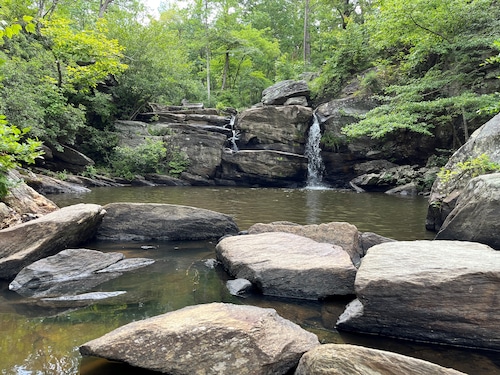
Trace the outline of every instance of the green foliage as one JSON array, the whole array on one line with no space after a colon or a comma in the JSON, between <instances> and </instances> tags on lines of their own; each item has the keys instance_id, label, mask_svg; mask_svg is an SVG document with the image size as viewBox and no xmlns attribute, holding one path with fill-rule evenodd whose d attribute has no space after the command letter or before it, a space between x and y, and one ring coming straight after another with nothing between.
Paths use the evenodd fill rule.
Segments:
<instances>
[{"instance_id":1,"label":"green foliage","mask_svg":"<svg viewBox=\"0 0 500 375\"><path fill-rule=\"evenodd\" d=\"M321 144L323 151L339 152L340 148L345 145L347 140L345 136L339 136L335 134L332 132L326 132L322 135L321 140Z\"/></svg>"},{"instance_id":2,"label":"green foliage","mask_svg":"<svg viewBox=\"0 0 500 375\"><path fill-rule=\"evenodd\" d=\"M448 169L444 167L438 172L438 177L442 183L446 184L453 179L462 178L471 178L500 171L500 164L490 160L489 156L485 154L482 154L477 157L468 159L467 161L457 163L454 169Z\"/></svg>"},{"instance_id":3,"label":"green foliage","mask_svg":"<svg viewBox=\"0 0 500 375\"><path fill-rule=\"evenodd\" d=\"M145 173L160 173L166 169L166 154L167 150L161 140L157 140L155 141L148 138L143 144L134 148L126 146L123 147L119 146L115 147L114 154L111 159L111 167L113 173L127 180L133 180L137 174L141 175Z\"/></svg>"},{"instance_id":4,"label":"green foliage","mask_svg":"<svg viewBox=\"0 0 500 375\"><path fill-rule=\"evenodd\" d=\"M0 198L4 197L8 194L8 190L10 186L7 176L8 171L18 166L22 163L34 163L35 159L41 156L42 153L39 149L42 143L30 138L24 138L30 129L25 129L21 130L13 125L9 125L4 115L0 115Z\"/></svg>"},{"instance_id":5,"label":"green foliage","mask_svg":"<svg viewBox=\"0 0 500 375\"><path fill-rule=\"evenodd\" d=\"M168 155L169 160L168 163L168 172L171 176L178 177L182 172L186 171L190 164L189 159L186 153L174 147L173 149L169 150Z\"/></svg>"}]
</instances>

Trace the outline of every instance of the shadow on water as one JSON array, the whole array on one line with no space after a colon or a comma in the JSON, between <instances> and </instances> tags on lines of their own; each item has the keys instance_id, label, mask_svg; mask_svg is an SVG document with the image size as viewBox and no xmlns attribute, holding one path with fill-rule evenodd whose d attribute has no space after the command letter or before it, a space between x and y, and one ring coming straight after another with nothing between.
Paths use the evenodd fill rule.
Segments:
<instances>
[{"instance_id":1,"label":"shadow on water","mask_svg":"<svg viewBox=\"0 0 500 375\"><path fill-rule=\"evenodd\" d=\"M1 375L58 374L106 375L111 374L151 374L155 373L96 358L82 358L77 350L80 345L129 322L147 318L191 305L214 302L224 302L274 308L282 316L317 334L322 343L350 343L388 350L427 360L472 374L484 375L500 374L500 364L495 353L401 341L373 336L340 333L335 330L335 322L352 297L331 299L324 301L301 301L252 295L247 298L238 298L230 295L225 286L228 276L220 266L214 266L215 243L205 241L183 242L139 242L117 243L94 241L85 247L107 252L114 251L123 253L127 258L144 257L155 259L155 264L101 284L96 291L125 290L126 294L80 309L50 309L33 306L33 302L9 291L7 283L0 283L0 365ZM217 187L213 188L119 188L95 189L92 193L80 196L62 195L54 198L60 206L84 202L103 204L120 201L182 204L215 210L234 216L241 230L255 223L286 220L304 224L315 224L331 221L345 221L355 224L362 231L372 231L386 236L404 240L432 238L423 228L426 206L424 198L403 199L381 195L358 194L334 190L250 189Z\"/></svg>"}]
</instances>

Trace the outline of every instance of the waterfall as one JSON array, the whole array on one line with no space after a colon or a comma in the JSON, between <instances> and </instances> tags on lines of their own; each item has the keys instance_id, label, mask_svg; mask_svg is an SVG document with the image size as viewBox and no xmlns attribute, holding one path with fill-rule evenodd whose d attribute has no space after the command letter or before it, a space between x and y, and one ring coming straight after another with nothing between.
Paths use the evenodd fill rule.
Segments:
<instances>
[{"instance_id":1,"label":"waterfall","mask_svg":"<svg viewBox=\"0 0 500 375\"><path fill-rule=\"evenodd\" d=\"M311 188L326 187L322 182L325 167L321 155L320 140L321 142L321 134L320 123L315 113L313 116L314 120L309 130L309 132L305 150L305 155L308 159L308 168L307 187Z\"/></svg>"},{"instance_id":2,"label":"waterfall","mask_svg":"<svg viewBox=\"0 0 500 375\"><path fill-rule=\"evenodd\" d=\"M232 135L229 139L231 142L231 149L236 152L239 150L237 145L235 141L239 140L239 131L235 129L235 126L236 116L232 115L230 121L229 125L232 133Z\"/></svg>"}]
</instances>

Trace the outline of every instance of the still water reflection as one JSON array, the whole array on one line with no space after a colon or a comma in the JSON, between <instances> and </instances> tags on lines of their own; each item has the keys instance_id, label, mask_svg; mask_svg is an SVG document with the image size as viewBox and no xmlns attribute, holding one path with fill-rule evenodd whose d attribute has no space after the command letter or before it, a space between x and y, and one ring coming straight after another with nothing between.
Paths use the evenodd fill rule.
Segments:
<instances>
[{"instance_id":1,"label":"still water reflection","mask_svg":"<svg viewBox=\"0 0 500 375\"><path fill-rule=\"evenodd\" d=\"M340 334L334 330L335 321L349 300L341 299L318 302L303 302L257 296L241 300L228 294L224 284L227 276L221 268L211 266L210 260L214 258L214 243L203 241L199 242L145 242L123 243L91 242L86 247L106 251L120 251L127 257L146 257L155 259L156 263L149 267L135 271L101 285L96 291L125 290L125 294L82 309L35 307L33 303L9 291L7 283L0 283L0 374L80 374L84 375L121 374L152 374L131 367L92 358L81 358L77 350L78 346L128 322L146 318L190 305L218 301L275 308L282 316L317 334L323 342L334 343L347 342L389 350L425 359L472 374L500 374L500 366L495 354L440 346L426 345L352 334ZM250 189L238 188L156 188L101 188L85 195L63 195L51 197L61 206L83 202L103 204L119 201L171 203L188 205L215 210L234 216L241 230L255 223L284 220L307 224L335 221L347 221L356 225L362 231L371 231L401 240L432 238L423 228L426 206L422 197L409 199L327 190ZM141 249L145 245L151 246L148 250Z\"/></svg>"}]
</instances>

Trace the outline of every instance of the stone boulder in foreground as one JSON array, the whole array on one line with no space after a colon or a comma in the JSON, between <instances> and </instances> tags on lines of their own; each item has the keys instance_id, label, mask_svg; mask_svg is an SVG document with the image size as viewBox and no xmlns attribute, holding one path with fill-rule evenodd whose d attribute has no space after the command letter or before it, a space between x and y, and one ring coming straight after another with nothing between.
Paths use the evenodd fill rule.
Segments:
<instances>
[{"instance_id":1,"label":"stone boulder in foreground","mask_svg":"<svg viewBox=\"0 0 500 375\"><path fill-rule=\"evenodd\" d=\"M486 244L500 251L500 173L494 173L496 174L484 175L472 179L465 188L458 199L455 207L447 217L435 239L473 241Z\"/></svg>"},{"instance_id":2,"label":"stone boulder in foreground","mask_svg":"<svg viewBox=\"0 0 500 375\"><path fill-rule=\"evenodd\" d=\"M471 242L447 241L403 241L379 244L368 250L357 273L355 285L357 299L350 303L337 322L338 329L377 334L406 339L427 341L500 350L500 316L498 312L500 291L500 253L485 245Z\"/></svg>"},{"instance_id":3,"label":"stone boulder in foreground","mask_svg":"<svg viewBox=\"0 0 500 375\"><path fill-rule=\"evenodd\" d=\"M225 235L238 233L238 228L231 216L209 210L181 205L142 203L111 203L104 207L107 213L97 233L97 239L119 241L142 240L167 240L171 241L184 240L203 240L219 238Z\"/></svg>"},{"instance_id":4,"label":"stone boulder in foreground","mask_svg":"<svg viewBox=\"0 0 500 375\"><path fill-rule=\"evenodd\" d=\"M297 325L279 316L274 309L218 303L213 303L188 307L162 315L125 325L101 337L86 343L80 347L81 355L94 356L127 363L134 366L170 374L183 375L201 374L276 375L285 374L297 365L302 354L320 344L317 336L304 330Z\"/></svg>"},{"instance_id":5,"label":"stone boulder in foreground","mask_svg":"<svg viewBox=\"0 0 500 375\"><path fill-rule=\"evenodd\" d=\"M13 279L22 268L38 260L54 254L68 247L75 247L93 237L105 213L103 206L92 204L78 204L60 209L37 219L12 227L0 231L0 279Z\"/></svg>"},{"instance_id":6,"label":"stone boulder in foreground","mask_svg":"<svg viewBox=\"0 0 500 375\"><path fill-rule=\"evenodd\" d=\"M237 278L243 278L249 280L261 290L263 294L282 297L308 299L318 299L330 296L353 294L356 270L347 252L338 246L326 243L319 243L308 238L288 233L272 232L252 235L247 235L228 237L220 241L216 247L217 258L221 261L230 274Z\"/></svg>"},{"instance_id":7,"label":"stone boulder in foreground","mask_svg":"<svg viewBox=\"0 0 500 375\"><path fill-rule=\"evenodd\" d=\"M329 344L316 347L304 354L299 363L295 375L363 375L367 374L374 375L400 374L409 375L464 375L464 373L437 365L426 361L390 352L353 345L344 345Z\"/></svg>"}]
</instances>

